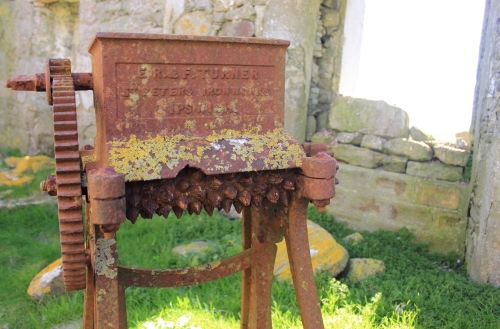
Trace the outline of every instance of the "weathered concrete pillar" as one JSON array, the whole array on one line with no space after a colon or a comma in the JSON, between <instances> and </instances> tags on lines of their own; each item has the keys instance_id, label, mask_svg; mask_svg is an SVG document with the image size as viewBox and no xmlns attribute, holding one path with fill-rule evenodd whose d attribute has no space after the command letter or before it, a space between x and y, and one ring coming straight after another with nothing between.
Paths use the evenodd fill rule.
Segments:
<instances>
[{"instance_id":1,"label":"weathered concrete pillar","mask_svg":"<svg viewBox=\"0 0 500 329\"><path fill-rule=\"evenodd\" d=\"M496 286L500 286L500 137L499 114L500 110L498 103L500 99L500 29L500 22L498 18L500 14L500 0L487 0L486 2L479 62L478 73L471 131L473 135L473 170L471 180L471 194L467 234L467 244L466 257L468 272L472 279L481 283L489 283Z\"/></svg>"},{"instance_id":2,"label":"weathered concrete pillar","mask_svg":"<svg viewBox=\"0 0 500 329\"><path fill-rule=\"evenodd\" d=\"M317 26L316 22L321 1L317 0L269 0L263 19L263 30L262 37L290 40L291 44L287 52L285 104L285 130L303 142L305 138L306 130L308 101L310 92L311 70Z\"/></svg>"}]
</instances>

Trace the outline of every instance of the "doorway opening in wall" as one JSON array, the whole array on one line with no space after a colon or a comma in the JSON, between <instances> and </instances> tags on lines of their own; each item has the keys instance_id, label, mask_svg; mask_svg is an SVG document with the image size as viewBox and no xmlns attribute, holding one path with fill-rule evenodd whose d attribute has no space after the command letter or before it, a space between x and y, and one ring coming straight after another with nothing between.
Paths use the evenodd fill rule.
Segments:
<instances>
[{"instance_id":1,"label":"doorway opening in wall","mask_svg":"<svg viewBox=\"0 0 500 329\"><path fill-rule=\"evenodd\" d=\"M346 15L345 38L341 78L339 92L345 96L375 100L381 100L401 108L409 114L410 126L415 126L439 140L455 141L455 133L469 131L471 120L480 42L485 1L453 0L349 0ZM359 21L359 15L364 9L364 20ZM358 27L362 23L362 33ZM360 53L359 60L355 58Z\"/></svg>"}]
</instances>

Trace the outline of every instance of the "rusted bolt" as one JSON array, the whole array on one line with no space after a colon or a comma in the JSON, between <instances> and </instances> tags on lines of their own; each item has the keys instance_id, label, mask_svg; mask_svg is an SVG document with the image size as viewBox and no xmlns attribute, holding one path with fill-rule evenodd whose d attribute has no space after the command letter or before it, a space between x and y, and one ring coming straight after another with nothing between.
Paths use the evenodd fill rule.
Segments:
<instances>
[{"instance_id":1,"label":"rusted bolt","mask_svg":"<svg viewBox=\"0 0 500 329\"><path fill-rule=\"evenodd\" d=\"M318 212L322 212L324 211L326 206L330 203L330 200L328 199L326 200L313 200L312 202L317 208Z\"/></svg>"},{"instance_id":2,"label":"rusted bolt","mask_svg":"<svg viewBox=\"0 0 500 329\"><path fill-rule=\"evenodd\" d=\"M95 148L92 146L93 145L87 144L83 146L83 148L82 146L80 150L92 150Z\"/></svg>"},{"instance_id":3,"label":"rusted bolt","mask_svg":"<svg viewBox=\"0 0 500 329\"><path fill-rule=\"evenodd\" d=\"M316 153L313 157L315 159L321 159L330 158L331 156L326 152L318 152L320 153Z\"/></svg>"},{"instance_id":4,"label":"rusted bolt","mask_svg":"<svg viewBox=\"0 0 500 329\"><path fill-rule=\"evenodd\" d=\"M41 190L46 192L51 196L56 196L57 194L57 188L56 179L55 175L49 175L45 181L41 181L40 184L40 188Z\"/></svg>"},{"instance_id":5,"label":"rusted bolt","mask_svg":"<svg viewBox=\"0 0 500 329\"><path fill-rule=\"evenodd\" d=\"M116 234L116 231L119 229L120 225L118 224L107 224L105 225L100 225L99 230L103 233L104 239L108 240L111 239L115 238Z\"/></svg>"}]
</instances>

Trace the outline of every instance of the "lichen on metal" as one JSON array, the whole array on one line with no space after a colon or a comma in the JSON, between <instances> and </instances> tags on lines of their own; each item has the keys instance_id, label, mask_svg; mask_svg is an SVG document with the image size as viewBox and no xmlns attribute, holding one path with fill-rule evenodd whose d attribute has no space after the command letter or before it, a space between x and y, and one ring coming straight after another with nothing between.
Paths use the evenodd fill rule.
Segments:
<instances>
[{"instance_id":1,"label":"lichen on metal","mask_svg":"<svg viewBox=\"0 0 500 329\"><path fill-rule=\"evenodd\" d=\"M94 162L98 159L97 158L95 154L93 155L82 156L82 160L81 158L82 164L82 168L85 169L87 163Z\"/></svg>"},{"instance_id":2,"label":"lichen on metal","mask_svg":"<svg viewBox=\"0 0 500 329\"><path fill-rule=\"evenodd\" d=\"M223 157L224 153L233 161L239 160L245 162L247 166L240 171L251 171L255 170L253 163L258 160L263 161L263 169L285 169L289 167L289 163L293 163L295 167L300 167L305 154L299 144L293 142L293 137L286 134L282 128L277 128L272 131L261 134L262 127L258 126L252 126L242 131L227 129L223 129L219 132L214 131L208 136L191 136L180 134L172 136L164 136L158 135L154 138L140 139L133 135L127 140L115 140L107 143L111 146L109 153L109 163L116 171L125 175L126 181L161 179L160 174L164 165L171 170L182 161L187 161L194 164L200 163L210 156L215 160L212 166L207 168L207 171L216 170L230 170L233 164L229 161L224 161Z\"/></svg>"},{"instance_id":3,"label":"lichen on metal","mask_svg":"<svg viewBox=\"0 0 500 329\"><path fill-rule=\"evenodd\" d=\"M116 267L110 268L111 265L114 265L116 259L113 257L111 247L116 244L116 239L103 239L101 238L96 241L94 253L94 262L95 270L97 275L103 275L111 280L117 276L117 271Z\"/></svg>"}]
</instances>

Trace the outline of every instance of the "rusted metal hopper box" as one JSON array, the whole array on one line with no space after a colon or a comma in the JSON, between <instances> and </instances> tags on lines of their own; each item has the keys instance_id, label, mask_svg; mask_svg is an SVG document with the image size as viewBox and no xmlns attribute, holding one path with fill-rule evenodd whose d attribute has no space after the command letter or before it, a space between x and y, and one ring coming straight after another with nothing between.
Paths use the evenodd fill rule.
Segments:
<instances>
[{"instance_id":1,"label":"rusted metal hopper box","mask_svg":"<svg viewBox=\"0 0 500 329\"><path fill-rule=\"evenodd\" d=\"M126 175L126 181L148 180L174 177L185 166L196 167L209 174L299 167L304 154L300 145L283 131L285 82L284 73L286 51L289 41L251 38L235 38L165 35L98 33L89 47L92 58L97 131L94 156L87 156L87 161L98 161L92 165L97 168L111 166L118 172Z\"/></svg>"}]
</instances>

